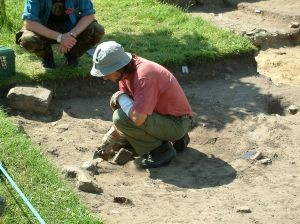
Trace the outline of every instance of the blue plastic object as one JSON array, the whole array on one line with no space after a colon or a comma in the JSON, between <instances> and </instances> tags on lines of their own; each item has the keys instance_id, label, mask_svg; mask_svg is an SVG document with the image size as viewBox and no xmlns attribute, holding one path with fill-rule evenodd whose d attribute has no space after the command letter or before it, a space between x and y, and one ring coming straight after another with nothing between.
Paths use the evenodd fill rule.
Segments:
<instances>
[{"instance_id":1,"label":"blue plastic object","mask_svg":"<svg viewBox=\"0 0 300 224\"><path fill-rule=\"evenodd\" d=\"M243 155L243 158L248 159L249 159L254 155L256 154L256 150L250 150L246 151Z\"/></svg>"}]
</instances>

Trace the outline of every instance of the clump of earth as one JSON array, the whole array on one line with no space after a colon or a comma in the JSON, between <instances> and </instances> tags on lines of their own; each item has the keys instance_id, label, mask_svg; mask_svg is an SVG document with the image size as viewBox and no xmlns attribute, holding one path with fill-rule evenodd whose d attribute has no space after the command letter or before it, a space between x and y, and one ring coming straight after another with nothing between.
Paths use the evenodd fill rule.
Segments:
<instances>
[{"instance_id":1,"label":"clump of earth","mask_svg":"<svg viewBox=\"0 0 300 224\"><path fill-rule=\"evenodd\" d=\"M89 172L82 165L92 161L93 150L101 143L101 139L111 126L112 111L109 106L110 97L117 87L91 78L85 82L70 82L65 88L57 89L47 115L32 114L11 109L10 116L12 120L22 126L34 143L38 144L44 154L62 173L62 177L71 183L82 200L96 216L102 217L109 223L265 223L298 223L300 208L299 200L300 188L300 114L297 109L300 105L300 85L299 48L288 40L272 41L273 48L268 47L268 38L257 43L260 50L255 59L250 55L205 65L189 65L189 74L181 74L181 68L170 68L179 80L192 106L194 113L193 125L190 134L191 141L187 149L181 153L167 167L145 170L136 168L132 159L124 165L116 165L103 160L97 163L97 172ZM293 1L269 0L271 1L232 1L236 7L230 7L220 4L211 4L205 3L192 6L187 13L193 16L200 16L218 25L244 34L254 29L252 25L264 25L266 30L279 30L282 38L285 32L297 33L296 28L289 27L290 22L299 22L300 3ZM88 193L78 188L73 181L76 175L67 178L63 173L67 169L80 170L86 177L91 179L102 189L96 193ZM230 22L234 17L239 23Z\"/></svg>"}]
</instances>

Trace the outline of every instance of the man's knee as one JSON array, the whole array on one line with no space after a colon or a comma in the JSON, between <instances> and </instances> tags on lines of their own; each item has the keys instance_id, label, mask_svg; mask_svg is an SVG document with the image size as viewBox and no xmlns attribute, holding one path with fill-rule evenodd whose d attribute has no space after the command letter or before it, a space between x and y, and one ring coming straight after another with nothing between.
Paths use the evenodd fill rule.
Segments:
<instances>
[{"instance_id":1,"label":"man's knee","mask_svg":"<svg viewBox=\"0 0 300 224\"><path fill-rule=\"evenodd\" d=\"M112 120L114 125L118 128L118 127L122 127L124 125L124 121L125 119L124 114L126 117L126 115L123 111L122 109L118 109L114 111L113 114Z\"/></svg>"},{"instance_id":2,"label":"man's knee","mask_svg":"<svg viewBox=\"0 0 300 224\"><path fill-rule=\"evenodd\" d=\"M87 30L88 36L89 34L89 39L92 45L94 45L100 42L105 33L104 27L96 21L94 21L88 26Z\"/></svg>"},{"instance_id":3,"label":"man's knee","mask_svg":"<svg viewBox=\"0 0 300 224\"><path fill-rule=\"evenodd\" d=\"M31 36L23 35L20 39L20 46L21 46L28 51L31 52L35 50L37 44L34 40L33 36Z\"/></svg>"},{"instance_id":4,"label":"man's knee","mask_svg":"<svg viewBox=\"0 0 300 224\"><path fill-rule=\"evenodd\" d=\"M39 40L38 42L36 36L33 32L29 31L24 31L24 32L20 39L19 40L19 44L25 49L30 52L34 52L36 50L34 49L40 48L40 45Z\"/></svg>"}]
</instances>

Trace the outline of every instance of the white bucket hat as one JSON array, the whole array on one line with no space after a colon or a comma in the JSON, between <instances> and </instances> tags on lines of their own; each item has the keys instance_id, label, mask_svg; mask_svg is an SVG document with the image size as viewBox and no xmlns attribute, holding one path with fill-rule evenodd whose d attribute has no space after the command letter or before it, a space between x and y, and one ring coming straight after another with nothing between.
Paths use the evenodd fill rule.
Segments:
<instances>
[{"instance_id":1,"label":"white bucket hat","mask_svg":"<svg viewBox=\"0 0 300 224\"><path fill-rule=\"evenodd\" d=\"M124 51L124 49L121 45L114 41L108 41L102 43L98 45L93 55L93 66L90 73L92 76L101 77L105 76L114 72L120 69L126 65L131 61L132 57L133 56L129 53Z\"/></svg>"}]
</instances>

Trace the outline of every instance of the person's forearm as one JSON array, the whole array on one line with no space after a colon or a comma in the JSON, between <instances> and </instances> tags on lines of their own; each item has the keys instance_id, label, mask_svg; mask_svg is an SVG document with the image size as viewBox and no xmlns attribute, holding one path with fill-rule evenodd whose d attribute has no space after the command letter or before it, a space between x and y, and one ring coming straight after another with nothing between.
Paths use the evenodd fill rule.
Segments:
<instances>
[{"instance_id":1,"label":"person's forearm","mask_svg":"<svg viewBox=\"0 0 300 224\"><path fill-rule=\"evenodd\" d=\"M88 15L81 18L76 25L71 31L72 32L77 36L84 31L87 27L89 25L95 20L95 15L93 14L89 15Z\"/></svg>"},{"instance_id":2,"label":"person's forearm","mask_svg":"<svg viewBox=\"0 0 300 224\"><path fill-rule=\"evenodd\" d=\"M40 23L36 22L37 21L25 20L24 23L25 29L26 29L33 32L38 34L49 39L56 40L56 39L59 34L59 32L57 32L48 28Z\"/></svg>"},{"instance_id":3,"label":"person's forearm","mask_svg":"<svg viewBox=\"0 0 300 224\"><path fill-rule=\"evenodd\" d=\"M137 113L133 108L131 111L130 109L129 116L129 117L133 122L136 126L140 126L143 125L146 120L147 116L147 114L145 114Z\"/></svg>"},{"instance_id":4,"label":"person's forearm","mask_svg":"<svg viewBox=\"0 0 300 224\"><path fill-rule=\"evenodd\" d=\"M141 126L145 121L147 117L147 114L137 113L133 108L133 100L126 94L121 94L117 99L117 101L119 105L123 111L133 122L136 126Z\"/></svg>"}]
</instances>

